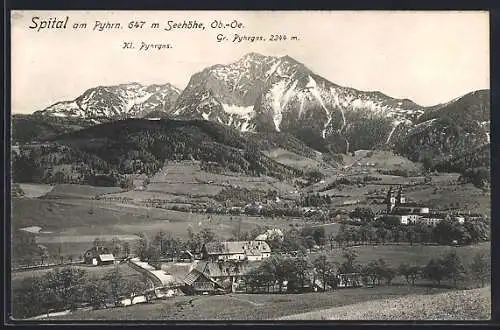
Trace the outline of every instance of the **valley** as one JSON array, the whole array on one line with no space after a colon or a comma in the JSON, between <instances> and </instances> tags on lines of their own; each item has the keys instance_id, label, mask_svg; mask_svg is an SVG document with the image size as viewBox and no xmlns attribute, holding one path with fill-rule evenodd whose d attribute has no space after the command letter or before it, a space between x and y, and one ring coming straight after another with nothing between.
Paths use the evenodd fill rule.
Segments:
<instances>
[{"instance_id":1,"label":"valley","mask_svg":"<svg viewBox=\"0 0 500 330\"><path fill-rule=\"evenodd\" d=\"M340 224L336 222L345 216L326 219L316 216L273 216L244 214L242 206L252 200L251 195L246 195L247 200L219 198L227 189L246 189L250 191L275 191L280 201L260 200L276 208L287 203L291 206L299 202L303 196L316 194L332 196L332 203L317 210L336 210L343 214L347 214L357 208L370 208L376 212L384 212L385 206L382 201L388 188L392 186L406 186L405 191L408 200L420 202L439 209L461 210L490 215L490 194L468 184L457 183L459 175L453 173L433 175L431 183L424 183L424 176L407 177L379 174L380 169L402 168L414 171L422 166L387 152L358 152L355 157L344 156L346 165L340 169L319 167L326 175L322 181L303 188L266 176L256 177L228 173L220 174L204 171L199 161L183 161L168 163L145 182L144 176L138 175L132 180L133 186L126 189L118 187L103 187L73 184L19 184L26 196L13 199L12 210L13 230L34 226L40 227L42 233L37 235L37 242L47 247L50 255L58 255L80 257L83 252L98 237L109 242L114 237L133 243L138 240L137 233L143 233L150 237L160 231L169 232L176 237L187 239L189 230L199 231L205 228L213 231L222 239L232 239L237 228L242 232L261 227L279 228L284 231L306 225L325 227L326 236L336 233ZM328 189L338 178L357 178L370 175L381 180L359 184L345 184ZM272 154L278 158L282 157L282 150L276 149ZM302 158L294 156L300 160L294 165L302 167ZM372 254L366 251L362 253L368 257ZM394 245L389 250L402 248ZM236 208L232 215L231 208Z\"/></svg>"},{"instance_id":2,"label":"valley","mask_svg":"<svg viewBox=\"0 0 500 330\"><path fill-rule=\"evenodd\" d=\"M307 312L306 317L331 317L340 308L381 299L401 299L432 301L457 290L483 287L489 283L491 205L489 90L474 91L443 104L425 108L408 99L397 99L376 91L362 91L332 83L289 56L278 57L249 53L233 63L212 65L192 75L184 91L168 83L148 85L136 83L92 87L73 100L62 101L28 115L12 116L12 281L23 317L32 317L55 308L68 319L186 319L279 318ZM40 291L43 285L52 285L67 276L79 283L78 301L70 297ZM29 309L22 301L40 296L38 308ZM177 279L175 283L161 281L171 275ZM136 296L149 304L131 303ZM486 299L483 291L476 299L484 304ZM235 275L229 270L236 265Z\"/></svg>"}]
</instances>

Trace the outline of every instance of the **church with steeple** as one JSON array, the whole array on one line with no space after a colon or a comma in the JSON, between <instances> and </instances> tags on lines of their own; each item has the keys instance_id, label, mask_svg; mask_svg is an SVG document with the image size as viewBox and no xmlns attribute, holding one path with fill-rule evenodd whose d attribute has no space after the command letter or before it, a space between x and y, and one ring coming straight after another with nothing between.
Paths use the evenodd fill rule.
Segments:
<instances>
[{"instance_id":1,"label":"church with steeple","mask_svg":"<svg viewBox=\"0 0 500 330\"><path fill-rule=\"evenodd\" d=\"M424 205L412 202L408 203L403 192L403 188L401 185L396 192L394 191L393 187L389 188L385 201L386 205L386 216L397 217L401 224L408 224L420 222L430 225L435 225L444 219L445 214L436 212L431 213L429 207Z\"/></svg>"},{"instance_id":2,"label":"church with steeple","mask_svg":"<svg viewBox=\"0 0 500 330\"><path fill-rule=\"evenodd\" d=\"M403 205L407 202L404 196L402 187L400 186L398 190L397 195L395 195L393 190L392 187L388 191L386 199L387 213L391 213L394 209L396 207L405 206Z\"/></svg>"}]
</instances>

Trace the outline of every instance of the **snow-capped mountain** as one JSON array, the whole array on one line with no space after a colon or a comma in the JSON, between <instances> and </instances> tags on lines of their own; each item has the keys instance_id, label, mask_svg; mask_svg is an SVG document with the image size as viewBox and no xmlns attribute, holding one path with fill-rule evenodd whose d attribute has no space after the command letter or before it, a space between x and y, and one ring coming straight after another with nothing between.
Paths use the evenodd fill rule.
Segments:
<instances>
[{"instance_id":1,"label":"snow-capped mountain","mask_svg":"<svg viewBox=\"0 0 500 330\"><path fill-rule=\"evenodd\" d=\"M410 124L424 112L424 108L408 100L395 99L378 92L365 92L337 85L314 73L305 66L289 56L279 57L265 56L251 52L233 64L225 65L215 65L193 75L187 87L178 98L173 115L182 117L212 120L232 126L244 131L256 131L271 130L289 132L301 137L325 139L335 145L341 151L347 151L350 147L367 149L377 145L391 142L400 129ZM370 138L360 139L359 134L370 129Z\"/></svg>"},{"instance_id":2,"label":"snow-capped mountain","mask_svg":"<svg viewBox=\"0 0 500 330\"><path fill-rule=\"evenodd\" d=\"M100 86L88 89L82 95L71 101L65 101L56 103L43 110L34 113L38 115L47 115L59 117L69 117L86 119L90 119L96 122L134 117L144 117L149 113L155 111L169 111L175 103L181 91L170 84L145 86L138 83L131 83L112 86Z\"/></svg>"},{"instance_id":3,"label":"snow-capped mountain","mask_svg":"<svg viewBox=\"0 0 500 330\"><path fill-rule=\"evenodd\" d=\"M311 71L303 64L288 56L278 57L250 53L232 64L211 66L192 76L187 87L182 92L170 84L146 86L136 83L91 88L72 101L59 102L34 114L45 115L52 120L81 119L95 123L127 118L170 119L202 119L221 123L245 132L283 132L298 138L314 149L322 151L347 152L361 149L396 148L400 153L415 156L428 149L439 155L450 153L446 146L452 146L450 150L489 142L489 91L477 91L443 104L425 108L407 99L396 99L379 92L360 91L353 88L340 86Z\"/></svg>"}]
</instances>

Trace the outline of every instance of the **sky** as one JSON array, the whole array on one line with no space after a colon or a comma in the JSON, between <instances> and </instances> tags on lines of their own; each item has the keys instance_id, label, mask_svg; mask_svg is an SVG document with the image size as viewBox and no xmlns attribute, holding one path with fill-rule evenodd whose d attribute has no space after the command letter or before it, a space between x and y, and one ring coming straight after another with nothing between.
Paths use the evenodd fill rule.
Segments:
<instances>
[{"instance_id":1,"label":"sky","mask_svg":"<svg viewBox=\"0 0 500 330\"><path fill-rule=\"evenodd\" d=\"M59 101L72 100L91 87L133 82L148 84L170 83L181 89L186 87L192 74L212 65L233 63L250 51L270 56L290 56L306 65L309 69L336 84L367 91L379 91L396 98L408 98L421 105L428 106L445 102L475 90L489 88L489 18L487 12L467 12L445 11L441 12L323 11L245 11L203 11L13 11L11 15L12 113L32 113ZM218 33L222 33L232 40L233 34L268 37L272 34L286 34L289 38L282 42L216 42ZM159 22L163 28L170 21L198 20L206 25L206 30L179 30L149 29L151 22ZM45 19L53 18L64 19L69 16L68 29L30 29L35 16ZM244 24L244 29L212 29L209 24L215 20L231 23L234 19ZM142 41L149 43L170 43L173 49L137 51ZM123 29L92 31L96 21L122 24ZM146 22L141 29L128 29L128 23L133 20ZM73 30L72 24L87 22L87 29ZM133 50L122 48L124 42L133 42L137 47ZM290 40L291 36L297 36L299 40Z\"/></svg>"}]
</instances>

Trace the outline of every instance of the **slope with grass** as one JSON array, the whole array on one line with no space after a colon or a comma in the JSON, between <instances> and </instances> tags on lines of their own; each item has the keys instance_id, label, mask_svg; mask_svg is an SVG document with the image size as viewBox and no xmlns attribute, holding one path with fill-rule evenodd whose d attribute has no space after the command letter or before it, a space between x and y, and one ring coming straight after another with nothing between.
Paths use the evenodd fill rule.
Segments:
<instances>
[{"instance_id":1,"label":"slope with grass","mask_svg":"<svg viewBox=\"0 0 500 330\"><path fill-rule=\"evenodd\" d=\"M386 299L382 299L311 312L292 315L280 318L280 320L491 320L491 287L486 287L478 289L454 291L430 295L411 295L404 297Z\"/></svg>"},{"instance_id":2,"label":"slope with grass","mask_svg":"<svg viewBox=\"0 0 500 330\"><path fill-rule=\"evenodd\" d=\"M124 308L115 308L106 310L86 311L78 311L71 314L53 318L55 320L189 320L260 320L273 319L302 312L328 308L334 306L341 306L380 299L403 296L414 294L428 294L446 291L445 289L434 289L422 287L392 286L383 286L374 288L345 289L333 292L294 294L232 294L220 296L188 296L176 297L163 301L158 301L153 304L136 305Z\"/></svg>"}]
</instances>

